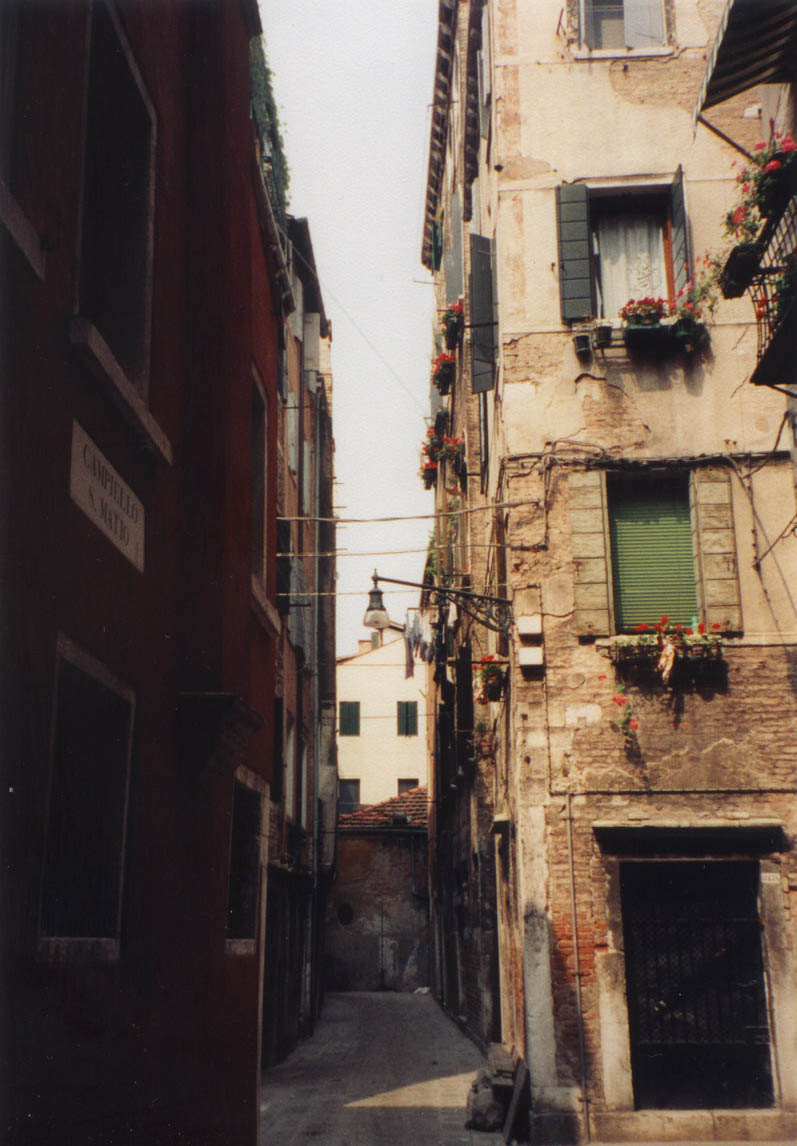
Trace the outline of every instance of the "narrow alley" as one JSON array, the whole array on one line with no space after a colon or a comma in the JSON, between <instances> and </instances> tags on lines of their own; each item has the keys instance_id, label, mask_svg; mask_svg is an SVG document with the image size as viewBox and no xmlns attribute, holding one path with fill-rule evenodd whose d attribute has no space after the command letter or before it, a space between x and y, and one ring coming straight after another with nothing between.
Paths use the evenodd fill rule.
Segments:
<instances>
[{"instance_id":1,"label":"narrow alley","mask_svg":"<svg viewBox=\"0 0 797 1146\"><path fill-rule=\"evenodd\" d=\"M497 1146L504 1141L502 1134L470 1130L465 1127L467 1094L482 1060L478 1050L443 1013L431 995L360 992L328 995L313 1036L298 1046L286 1061L265 1073L261 1092L262 1146L293 1146L313 1142L331 1146Z\"/></svg>"}]
</instances>

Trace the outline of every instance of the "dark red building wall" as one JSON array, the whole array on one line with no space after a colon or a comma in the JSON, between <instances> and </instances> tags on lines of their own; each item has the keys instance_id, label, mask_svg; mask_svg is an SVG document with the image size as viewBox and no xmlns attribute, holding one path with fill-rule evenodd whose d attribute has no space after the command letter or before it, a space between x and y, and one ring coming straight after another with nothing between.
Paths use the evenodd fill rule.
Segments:
<instances>
[{"instance_id":1,"label":"dark red building wall","mask_svg":"<svg viewBox=\"0 0 797 1146\"><path fill-rule=\"evenodd\" d=\"M173 447L172 464L143 449L116 408L77 356L67 334L76 299L88 7L67 3L25 6L19 72L22 121L14 163L14 192L48 248L43 282L4 234L2 271L7 280L9 349L2 397L7 436L6 642L3 666L4 782L12 798L3 834L7 929L3 963L9 1141L254 1142L256 1121L258 957L224 951L233 778L229 770L200 779L180 753L176 716L180 692L207 689L236 692L267 719L257 750L248 756L249 766L268 777L273 659L270 637L250 612L250 375L253 358L274 402L276 321L263 252L254 260L247 31L239 4L121 4L120 15L158 116L149 409ZM136 705L127 829L121 953L117 963L43 963L35 958L47 795L57 634L67 635L135 691ZM145 572L129 563L69 498L71 422L78 421L147 509ZM252 314L263 317L255 337Z\"/></svg>"}]
</instances>

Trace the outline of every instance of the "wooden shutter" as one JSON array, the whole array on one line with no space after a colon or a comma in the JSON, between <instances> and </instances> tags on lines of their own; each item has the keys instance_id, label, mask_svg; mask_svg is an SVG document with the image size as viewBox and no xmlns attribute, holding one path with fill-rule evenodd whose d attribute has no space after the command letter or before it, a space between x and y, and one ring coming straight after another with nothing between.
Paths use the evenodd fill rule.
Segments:
<instances>
[{"instance_id":1,"label":"wooden shutter","mask_svg":"<svg viewBox=\"0 0 797 1146\"><path fill-rule=\"evenodd\" d=\"M339 704L339 735L359 736L360 732L360 707L359 702L341 701Z\"/></svg>"},{"instance_id":2,"label":"wooden shutter","mask_svg":"<svg viewBox=\"0 0 797 1146\"><path fill-rule=\"evenodd\" d=\"M642 622L653 623L665 614L671 622L689 625L698 612L689 492L687 478L668 479L619 481L612 485L609 496L609 513L615 620L618 632L627 631Z\"/></svg>"},{"instance_id":3,"label":"wooden shutter","mask_svg":"<svg viewBox=\"0 0 797 1146\"><path fill-rule=\"evenodd\" d=\"M673 281L676 293L685 285L689 278L689 268L688 233L684 186L684 175L682 167L679 165L670 189L670 205L672 232Z\"/></svg>"},{"instance_id":4,"label":"wooden shutter","mask_svg":"<svg viewBox=\"0 0 797 1146\"><path fill-rule=\"evenodd\" d=\"M743 628L730 477L726 470L716 467L706 467L695 471L692 482L692 492L695 528L695 546L698 557L699 578L703 618L708 626L718 623L724 631L741 632Z\"/></svg>"},{"instance_id":5,"label":"wooden shutter","mask_svg":"<svg viewBox=\"0 0 797 1146\"><path fill-rule=\"evenodd\" d=\"M591 268L588 188L583 184L562 184L556 190L560 294L562 319L566 322L590 318L594 315Z\"/></svg>"},{"instance_id":6,"label":"wooden shutter","mask_svg":"<svg viewBox=\"0 0 797 1146\"><path fill-rule=\"evenodd\" d=\"M492 241L487 237L471 234L470 239L471 268L470 273L470 316L472 332L471 343L472 373L472 393L482 393L494 387L494 376L496 329L494 307L492 250Z\"/></svg>"},{"instance_id":7,"label":"wooden shutter","mask_svg":"<svg viewBox=\"0 0 797 1146\"><path fill-rule=\"evenodd\" d=\"M568 481L569 487L571 542L574 572L575 627L578 634L593 636L605 635L611 632L611 609L605 529L604 482L603 474L597 471L570 473Z\"/></svg>"},{"instance_id":8,"label":"wooden shutter","mask_svg":"<svg viewBox=\"0 0 797 1146\"><path fill-rule=\"evenodd\" d=\"M664 17L662 0L623 0L623 10L625 41L626 45L631 48L660 47L665 43Z\"/></svg>"},{"instance_id":9,"label":"wooden shutter","mask_svg":"<svg viewBox=\"0 0 797 1146\"><path fill-rule=\"evenodd\" d=\"M443 229L442 220L434 220L432 224L432 270L435 271L439 270L441 264L443 247Z\"/></svg>"},{"instance_id":10,"label":"wooden shutter","mask_svg":"<svg viewBox=\"0 0 797 1146\"><path fill-rule=\"evenodd\" d=\"M397 734L400 736L413 736L417 735L417 702L413 702L397 701Z\"/></svg>"},{"instance_id":11,"label":"wooden shutter","mask_svg":"<svg viewBox=\"0 0 797 1146\"><path fill-rule=\"evenodd\" d=\"M450 203L450 242L444 253L443 264L447 302L455 302L464 292L463 272L462 229L462 211L460 193L456 190L452 195Z\"/></svg>"}]
</instances>

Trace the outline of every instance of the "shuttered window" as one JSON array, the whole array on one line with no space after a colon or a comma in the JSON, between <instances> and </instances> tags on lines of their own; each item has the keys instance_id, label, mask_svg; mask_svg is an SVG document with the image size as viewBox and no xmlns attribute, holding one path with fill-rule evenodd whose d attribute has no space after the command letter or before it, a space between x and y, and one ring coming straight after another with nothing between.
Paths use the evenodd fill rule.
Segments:
<instances>
[{"instance_id":1,"label":"shuttered window","mask_svg":"<svg viewBox=\"0 0 797 1146\"><path fill-rule=\"evenodd\" d=\"M716 624L725 632L743 632L732 493L729 474L723 467L701 466L688 475L654 477L641 472L633 477L608 475L597 470L575 471L568 476L569 504L576 630L581 637L595 637L622 631L667 615L674 622L688 624L695 615L709 626Z\"/></svg>"},{"instance_id":2,"label":"shuttered window","mask_svg":"<svg viewBox=\"0 0 797 1146\"><path fill-rule=\"evenodd\" d=\"M339 735L344 736L360 736L360 706L359 702L341 701L339 705Z\"/></svg>"},{"instance_id":3,"label":"shuttered window","mask_svg":"<svg viewBox=\"0 0 797 1146\"><path fill-rule=\"evenodd\" d=\"M617 321L620 307L629 299L650 295L674 298L675 293L687 282L689 257L683 171L680 165L668 188L630 188L619 194L580 183L559 185L556 196L561 316L564 322L583 321L599 316Z\"/></svg>"},{"instance_id":4,"label":"shuttered window","mask_svg":"<svg viewBox=\"0 0 797 1146\"><path fill-rule=\"evenodd\" d=\"M488 237L471 234L470 239L471 249L470 294L471 320L472 393L480 393L493 389L495 380L496 338L497 327L494 306L492 242Z\"/></svg>"},{"instance_id":5,"label":"shuttered window","mask_svg":"<svg viewBox=\"0 0 797 1146\"><path fill-rule=\"evenodd\" d=\"M397 735L402 736L416 736L418 731L418 714L416 701L397 701Z\"/></svg>"},{"instance_id":6,"label":"shuttered window","mask_svg":"<svg viewBox=\"0 0 797 1146\"><path fill-rule=\"evenodd\" d=\"M688 625L698 612L688 481L685 477L673 479L618 481L609 483L609 525L613 578L615 623L618 631L626 631L643 622L654 623L664 614L673 622Z\"/></svg>"}]
</instances>

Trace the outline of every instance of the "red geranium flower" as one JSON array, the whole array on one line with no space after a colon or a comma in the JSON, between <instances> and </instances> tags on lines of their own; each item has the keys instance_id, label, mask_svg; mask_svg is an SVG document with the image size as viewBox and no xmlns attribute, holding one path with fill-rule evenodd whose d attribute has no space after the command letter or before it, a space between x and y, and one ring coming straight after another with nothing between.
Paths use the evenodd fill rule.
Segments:
<instances>
[{"instance_id":1,"label":"red geranium flower","mask_svg":"<svg viewBox=\"0 0 797 1146\"><path fill-rule=\"evenodd\" d=\"M646 621L637 625L635 629L636 632L645 632L649 630L650 626Z\"/></svg>"},{"instance_id":2,"label":"red geranium flower","mask_svg":"<svg viewBox=\"0 0 797 1146\"><path fill-rule=\"evenodd\" d=\"M705 634L706 627L704 623L700 622L698 625L698 633L702 635L704 632Z\"/></svg>"},{"instance_id":3,"label":"red geranium flower","mask_svg":"<svg viewBox=\"0 0 797 1146\"><path fill-rule=\"evenodd\" d=\"M716 622L715 621L712 625L712 630L717 630L721 629L721 627L720 623Z\"/></svg>"},{"instance_id":4,"label":"red geranium flower","mask_svg":"<svg viewBox=\"0 0 797 1146\"><path fill-rule=\"evenodd\" d=\"M624 706L627 702L627 698L622 695L616 695L612 697L612 701L619 706Z\"/></svg>"},{"instance_id":5,"label":"red geranium flower","mask_svg":"<svg viewBox=\"0 0 797 1146\"><path fill-rule=\"evenodd\" d=\"M782 169L782 165L780 161L773 159L763 167L764 172L774 172Z\"/></svg>"},{"instance_id":6,"label":"red geranium flower","mask_svg":"<svg viewBox=\"0 0 797 1146\"><path fill-rule=\"evenodd\" d=\"M639 722L636 718L632 718L629 723L629 728L634 731L638 730L639 726Z\"/></svg>"}]
</instances>

